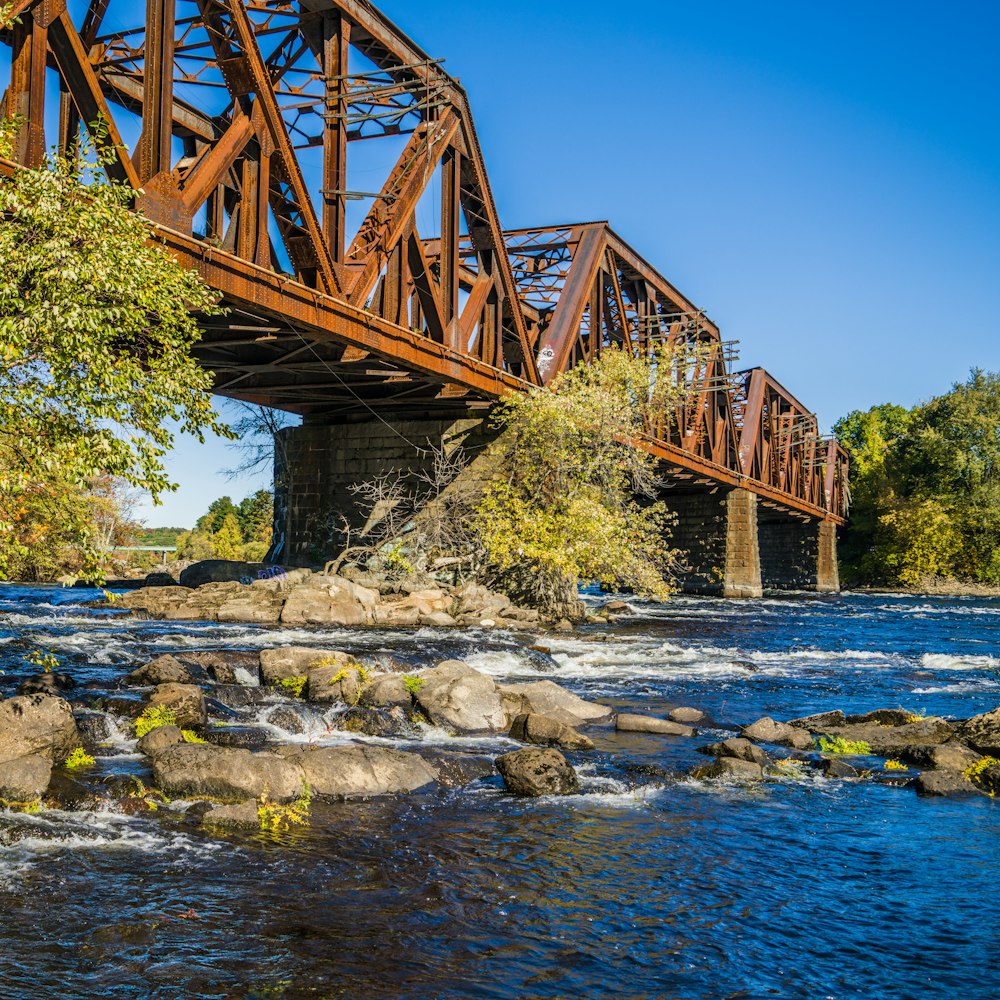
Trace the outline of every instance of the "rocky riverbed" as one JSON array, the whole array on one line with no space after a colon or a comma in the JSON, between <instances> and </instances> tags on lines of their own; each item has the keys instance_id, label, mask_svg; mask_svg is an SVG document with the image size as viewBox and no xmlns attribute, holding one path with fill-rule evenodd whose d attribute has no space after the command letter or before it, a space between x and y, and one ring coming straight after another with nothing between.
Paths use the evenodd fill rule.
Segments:
<instances>
[{"instance_id":1,"label":"rocky riverbed","mask_svg":"<svg viewBox=\"0 0 1000 1000\"><path fill-rule=\"evenodd\" d=\"M745 987L787 995L894 995L875 966L851 964L850 976L793 930L843 905L848 885L877 880L882 904L924 934L977 910L971 892L993 869L966 865L995 827L1000 690L990 608L971 602L879 597L799 598L741 603L688 600L634 607L588 598L587 623L567 632L542 623L401 626L240 622L158 617L88 592L5 589L0 612L0 889L10 903L0 940L15 990L41 980L62 996L267 995L285 981L288 997L328 992L344 979L349 995L418 997L610 995L628 966L638 995L656 996L663 969L672 969L670 995L715 997ZM967 922L963 940L935 946L935 968L967 996L977 996L972 971L988 946ZM934 855L918 892L898 863L902 850ZM881 921L853 908L855 928L841 926L837 940L871 939ZM722 911L729 936L746 949L715 951L714 914ZM69 943L38 960L27 930ZM419 934L419 956L408 974L397 958L409 934ZM775 906L787 915L780 941L767 931ZM925 989L916 955L903 975ZM331 597L345 588L325 581L308 585ZM130 978L112 982L115 967L128 967ZM464 977L449 971L462 955Z\"/></svg>"}]
</instances>

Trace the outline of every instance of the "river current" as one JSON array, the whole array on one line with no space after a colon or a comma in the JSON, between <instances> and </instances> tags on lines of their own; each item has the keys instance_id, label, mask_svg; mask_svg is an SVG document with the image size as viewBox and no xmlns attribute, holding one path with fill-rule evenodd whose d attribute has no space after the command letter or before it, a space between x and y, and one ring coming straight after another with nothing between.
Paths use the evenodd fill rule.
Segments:
<instances>
[{"instance_id":1,"label":"river current","mask_svg":"<svg viewBox=\"0 0 1000 1000\"><path fill-rule=\"evenodd\" d=\"M707 759L693 750L765 715L785 719L835 708L857 713L884 707L962 718L1000 706L1000 600L887 595L787 596L744 602L686 598L638 606L638 615L616 624L544 638L488 631L275 629L202 623L146 622L85 606L98 592L7 586L0 590L0 691L7 698L29 671L22 658L33 648L52 650L78 682L72 701L107 688L157 652L302 644L346 650L370 658L389 652L419 667L456 656L504 681L552 679L586 698L656 716L679 704L701 708L714 722L694 740L589 729L598 751L570 756L581 774L582 793L564 798L516 799L504 793L499 777L403 797L315 806L310 828L293 834L212 836L184 822L103 812L0 813L0 980L5 998L413 998L649 998L836 998L995 998L1000 996L1000 806L994 799L923 799L877 772L858 780L829 780L808 772L753 787L693 781L683 773ZM320 743L353 739L317 712L312 730L294 737L267 722L277 696L237 711L235 722L264 727L272 737ZM430 727L401 747L420 751L459 747L493 756L516 747L506 738L457 738ZM109 776L134 772L141 764L123 724L97 767ZM538 640L550 648L551 660L529 649Z\"/></svg>"}]
</instances>

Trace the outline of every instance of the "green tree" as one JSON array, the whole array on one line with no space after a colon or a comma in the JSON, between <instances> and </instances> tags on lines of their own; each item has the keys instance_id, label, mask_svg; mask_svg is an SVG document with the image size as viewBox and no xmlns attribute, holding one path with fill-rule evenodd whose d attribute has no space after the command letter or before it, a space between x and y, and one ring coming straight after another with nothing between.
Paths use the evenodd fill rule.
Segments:
<instances>
[{"instance_id":1,"label":"green tree","mask_svg":"<svg viewBox=\"0 0 1000 1000\"><path fill-rule=\"evenodd\" d=\"M237 518L235 514L231 512L226 514L218 531L213 534L212 539L216 556L221 559L235 560L242 558L242 538Z\"/></svg>"},{"instance_id":2,"label":"green tree","mask_svg":"<svg viewBox=\"0 0 1000 1000\"><path fill-rule=\"evenodd\" d=\"M269 542L273 523L273 494L268 490L262 489L245 498L238 506L236 512L244 542Z\"/></svg>"},{"instance_id":3,"label":"green tree","mask_svg":"<svg viewBox=\"0 0 1000 1000\"><path fill-rule=\"evenodd\" d=\"M232 515L238 518L238 512L229 495L215 499L210 505L207 513L197 520L196 530L203 530L213 534L219 531L228 515Z\"/></svg>"},{"instance_id":4,"label":"green tree","mask_svg":"<svg viewBox=\"0 0 1000 1000\"><path fill-rule=\"evenodd\" d=\"M596 581L610 587L625 587L656 597L669 592L669 578L677 553L667 547L672 519L663 503L655 500L654 459L631 444L654 418L667 413L686 388L677 373L686 369L685 359L666 349L650 362L612 349L589 367L581 366L559 377L550 391L539 389L503 402L496 419L503 432L498 450L499 471L477 508L477 527L487 555L487 567L497 583L514 596L557 611L574 600L577 580Z\"/></svg>"},{"instance_id":5,"label":"green tree","mask_svg":"<svg viewBox=\"0 0 1000 1000\"><path fill-rule=\"evenodd\" d=\"M162 461L173 444L173 426L202 440L207 432L230 434L211 407L211 374L199 366L190 353L200 334L193 313L218 313L215 296L192 271L183 270L154 236L148 224L132 210L134 191L103 176L104 156L90 148L73 158L52 157L44 169L18 171L0 184L0 512L0 574L9 575L23 551L23 541L9 515L20 499L46 484L69 483L81 488L97 476L110 475L156 496L172 488ZM72 533L76 544L86 544L90 532L79 523ZM9 127L0 131L0 153L9 152Z\"/></svg>"}]
</instances>

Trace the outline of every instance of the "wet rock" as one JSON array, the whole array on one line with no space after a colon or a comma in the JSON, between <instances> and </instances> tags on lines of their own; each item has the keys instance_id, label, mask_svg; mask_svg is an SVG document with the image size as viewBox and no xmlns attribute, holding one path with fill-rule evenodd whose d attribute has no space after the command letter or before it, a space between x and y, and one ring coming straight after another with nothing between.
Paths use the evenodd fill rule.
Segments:
<instances>
[{"instance_id":1,"label":"wet rock","mask_svg":"<svg viewBox=\"0 0 1000 1000\"><path fill-rule=\"evenodd\" d=\"M762 767L756 763L732 757L719 757L711 764L695 768L691 773L695 779L719 779L741 781L758 781L763 780L764 776Z\"/></svg>"},{"instance_id":2,"label":"wet rock","mask_svg":"<svg viewBox=\"0 0 1000 1000\"><path fill-rule=\"evenodd\" d=\"M0 702L0 763L40 753L51 761L62 760L82 742L70 705L62 698L41 694L35 694L16 697Z\"/></svg>"},{"instance_id":3,"label":"wet rock","mask_svg":"<svg viewBox=\"0 0 1000 1000\"><path fill-rule=\"evenodd\" d=\"M141 686L154 686L162 684L191 684L194 678L189 670L175 657L169 654L164 654L154 658L141 667L129 674L126 679L129 684Z\"/></svg>"},{"instance_id":4,"label":"wet rock","mask_svg":"<svg viewBox=\"0 0 1000 1000\"><path fill-rule=\"evenodd\" d=\"M227 829L260 829L260 822L257 801L249 800L238 804L215 806L204 812L201 821L204 826Z\"/></svg>"},{"instance_id":5,"label":"wet rock","mask_svg":"<svg viewBox=\"0 0 1000 1000\"><path fill-rule=\"evenodd\" d=\"M901 709L879 709L860 715L851 715L846 718L847 724L870 723L892 727L906 725L912 720L913 714Z\"/></svg>"},{"instance_id":6,"label":"wet rock","mask_svg":"<svg viewBox=\"0 0 1000 1000\"><path fill-rule=\"evenodd\" d=\"M75 680L66 673L44 672L27 678L18 686L18 695L44 694L58 696L63 692L67 691L75 686Z\"/></svg>"},{"instance_id":7,"label":"wet rock","mask_svg":"<svg viewBox=\"0 0 1000 1000\"><path fill-rule=\"evenodd\" d=\"M322 624L347 626L368 624L374 621L374 612L379 600L379 593L340 577L332 576L312 577L304 584L294 588L289 592L281 617L282 624Z\"/></svg>"},{"instance_id":8,"label":"wet rock","mask_svg":"<svg viewBox=\"0 0 1000 1000\"><path fill-rule=\"evenodd\" d=\"M770 759L764 751L749 740L744 738L731 738L726 740L710 744L703 747L697 748L697 752L708 754L717 758L732 758L751 762L763 767L770 765Z\"/></svg>"},{"instance_id":9,"label":"wet rock","mask_svg":"<svg viewBox=\"0 0 1000 1000\"><path fill-rule=\"evenodd\" d=\"M576 793L579 789L579 782L574 770L559 751L552 749L531 748L512 752L497 758L496 765L509 791L516 795L535 797L545 795L562 795Z\"/></svg>"},{"instance_id":10,"label":"wet rock","mask_svg":"<svg viewBox=\"0 0 1000 1000\"><path fill-rule=\"evenodd\" d=\"M289 760L301 767L304 779L315 794L345 797L394 794L416 790L432 783L437 779L437 771L417 754L364 744L304 750Z\"/></svg>"},{"instance_id":11,"label":"wet rock","mask_svg":"<svg viewBox=\"0 0 1000 1000\"><path fill-rule=\"evenodd\" d=\"M625 713L618 713L615 722L617 732L629 732L648 733L689 737L695 735L695 730L683 724L649 716Z\"/></svg>"},{"instance_id":12,"label":"wet rock","mask_svg":"<svg viewBox=\"0 0 1000 1000\"><path fill-rule=\"evenodd\" d=\"M548 680L519 684L499 685L509 720L520 714L533 713L544 715L572 726L593 722L608 720L613 713L610 707L587 701L575 695L553 682Z\"/></svg>"},{"instance_id":13,"label":"wet rock","mask_svg":"<svg viewBox=\"0 0 1000 1000\"><path fill-rule=\"evenodd\" d=\"M177 726L167 725L158 727L148 732L138 741L137 746L140 752L149 756L154 756L161 751L184 742L181 730Z\"/></svg>"},{"instance_id":14,"label":"wet rock","mask_svg":"<svg viewBox=\"0 0 1000 1000\"><path fill-rule=\"evenodd\" d=\"M378 710L373 708L353 706L338 716L335 722L336 728L342 731L357 733L377 737L388 737L412 734L416 728L409 720L406 713L399 706L386 710Z\"/></svg>"},{"instance_id":15,"label":"wet rock","mask_svg":"<svg viewBox=\"0 0 1000 1000\"><path fill-rule=\"evenodd\" d=\"M839 737L852 742L862 741L870 745L874 754L884 756L897 754L906 747L921 745L935 745L944 743L952 739L953 731L949 724L943 719L932 717L902 726L890 727L870 723L849 725L839 727L829 727L823 732L832 737Z\"/></svg>"},{"instance_id":16,"label":"wet rock","mask_svg":"<svg viewBox=\"0 0 1000 1000\"><path fill-rule=\"evenodd\" d=\"M253 687L247 687L240 685L220 685L212 690L212 704L213 710L218 711L218 706L232 710L247 708L267 704L272 698L272 692L265 688Z\"/></svg>"},{"instance_id":17,"label":"wet rock","mask_svg":"<svg viewBox=\"0 0 1000 1000\"><path fill-rule=\"evenodd\" d=\"M987 766L980 766L971 772L971 779L978 788L994 796L1000 793L1000 763L993 758L987 758L981 762ZM970 777L970 772L966 772L966 776Z\"/></svg>"},{"instance_id":18,"label":"wet rock","mask_svg":"<svg viewBox=\"0 0 1000 1000\"><path fill-rule=\"evenodd\" d=\"M26 802L40 797L48 787L52 772L52 761L41 754L32 754L0 763L0 798L16 802Z\"/></svg>"},{"instance_id":19,"label":"wet rock","mask_svg":"<svg viewBox=\"0 0 1000 1000\"><path fill-rule=\"evenodd\" d=\"M830 727L842 726L846 724L846 717L840 709L794 719L788 721L788 725L814 732L824 732Z\"/></svg>"},{"instance_id":20,"label":"wet rock","mask_svg":"<svg viewBox=\"0 0 1000 1000\"><path fill-rule=\"evenodd\" d=\"M186 588L198 588L210 583L252 581L264 567L262 563L251 563L233 560L203 560L185 568L180 574L179 583Z\"/></svg>"},{"instance_id":21,"label":"wet rock","mask_svg":"<svg viewBox=\"0 0 1000 1000\"><path fill-rule=\"evenodd\" d=\"M508 728L503 699L499 687L491 678L460 661L453 660L441 663L438 667L426 671L420 676L424 683L413 696L421 709L434 724L461 732L503 731Z\"/></svg>"},{"instance_id":22,"label":"wet rock","mask_svg":"<svg viewBox=\"0 0 1000 1000\"><path fill-rule=\"evenodd\" d=\"M826 777L833 778L851 778L858 777L859 773L858 770L846 762L836 758L825 757L814 762L812 766Z\"/></svg>"},{"instance_id":23,"label":"wet rock","mask_svg":"<svg viewBox=\"0 0 1000 1000\"><path fill-rule=\"evenodd\" d=\"M406 685L405 678L399 674L386 674L372 679L370 683L362 692L358 704L369 707L386 707L399 706L408 709L412 704L412 696Z\"/></svg>"},{"instance_id":24,"label":"wet rock","mask_svg":"<svg viewBox=\"0 0 1000 1000\"><path fill-rule=\"evenodd\" d=\"M518 716L513 720L509 734L511 738L521 742L544 746L556 746L570 750L594 750L594 744L592 740L560 721L535 713L527 713Z\"/></svg>"},{"instance_id":25,"label":"wet rock","mask_svg":"<svg viewBox=\"0 0 1000 1000\"><path fill-rule=\"evenodd\" d=\"M252 750L261 750L268 746L270 741L267 732L256 726L249 726L230 725L223 727L212 727L206 735L206 739L212 744L219 747Z\"/></svg>"},{"instance_id":26,"label":"wet rock","mask_svg":"<svg viewBox=\"0 0 1000 1000\"><path fill-rule=\"evenodd\" d=\"M113 736L113 729L110 719L105 714L97 712L77 712L74 717L84 746L95 747L110 741Z\"/></svg>"},{"instance_id":27,"label":"wet rock","mask_svg":"<svg viewBox=\"0 0 1000 1000\"><path fill-rule=\"evenodd\" d=\"M900 754L901 759L927 770L947 770L963 772L981 759L981 755L960 743L953 741L942 745L918 745L901 749Z\"/></svg>"},{"instance_id":28,"label":"wet rock","mask_svg":"<svg viewBox=\"0 0 1000 1000\"><path fill-rule=\"evenodd\" d=\"M703 711L689 707L678 707L668 711L668 717L671 721L691 725L704 721L707 717Z\"/></svg>"},{"instance_id":29,"label":"wet rock","mask_svg":"<svg viewBox=\"0 0 1000 1000\"><path fill-rule=\"evenodd\" d=\"M207 721L207 713L204 695L199 687L194 685L169 683L157 685L148 702L150 707L162 706L171 710L180 728L203 728Z\"/></svg>"},{"instance_id":30,"label":"wet rock","mask_svg":"<svg viewBox=\"0 0 1000 1000\"><path fill-rule=\"evenodd\" d=\"M280 706L268 712L265 721L291 735L302 735L308 730L308 720L295 706Z\"/></svg>"},{"instance_id":31,"label":"wet rock","mask_svg":"<svg viewBox=\"0 0 1000 1000\"><path fill-rule=\"evenodd\" d=\"M960 772L948 770L935 770L921 773L916 779L915 784L917 795L932 797L946 797L976 795L979 791L970 779Z\"/></svg>"},{"instance_id":32,"label":"wet rock","mask_svg":"<svg viewBox=\"0 0 1000 1000\"><path fill-rule=\"evenodd\" d=\"M421 753L424 758L436 771L438 783L446 788L456 788L463 787L481 779L492 777L497 771L491 758L477 754L430 749Z\"/></svg>"},{"instance_id":33,"label":"wet rock","mask_svg":"<svg viewBox=\"0 0 1000 1000\"><path fill-rule=\"evenodd\" d=\"M218 684L231 685L240 683L237 667L255 680L260 676L260 653L255 650L208 650L204 651L184 652L183 661L192 662L204 667L210 677Z\"/></svg>"},{"instance_id":34,"label":"wet rock","mask_svg":"<svg viewBox=\"0 0 1000 1000\"><path fill-rule=\"evenodd\" d=\"M767 716L744 728L742 732L745 738L755 741L791 747L795 749L806 749L812 746L812 739L806 732L789 724L777 722Z\"/></svg>"},{"instance_id":35,"label":"wet rock","mask_svg":"<svg viewBox=\"0 0 1000 1000\"><path fill-rule=\"evenodd\" d=\"M985 755L1000 757L1000 707L989 712L978 715L967 720L957 728L957 735L976 750Z\"/></svg>"}]
</instances>

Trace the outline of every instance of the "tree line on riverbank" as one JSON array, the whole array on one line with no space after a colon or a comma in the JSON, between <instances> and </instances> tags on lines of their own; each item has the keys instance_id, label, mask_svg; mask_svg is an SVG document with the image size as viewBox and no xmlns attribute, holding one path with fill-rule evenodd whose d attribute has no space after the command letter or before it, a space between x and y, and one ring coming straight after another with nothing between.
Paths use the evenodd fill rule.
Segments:
<instances>
[{"instance_id":1,"label":"tree line on riverbank","mask_svg":"<svg viewBox=\"0 0 1000 1000\"><path fill-rule=\"evenodd\" d=\"M966 381L953 385L950 391L909 409L890 403L852 412L834 424L834 432L850 453L851 517L839 550L845 582L872 585L898 585L910 588L930 588L943 579L993 586L1000 586L1000 373L974 369Z\"/></svg>"}]
</instances>

